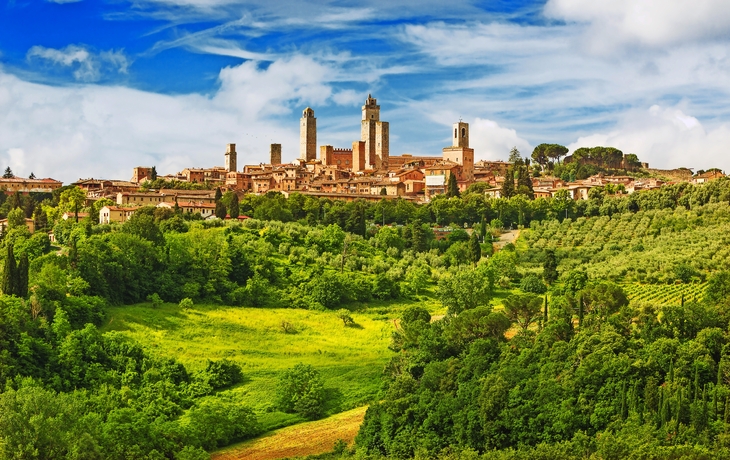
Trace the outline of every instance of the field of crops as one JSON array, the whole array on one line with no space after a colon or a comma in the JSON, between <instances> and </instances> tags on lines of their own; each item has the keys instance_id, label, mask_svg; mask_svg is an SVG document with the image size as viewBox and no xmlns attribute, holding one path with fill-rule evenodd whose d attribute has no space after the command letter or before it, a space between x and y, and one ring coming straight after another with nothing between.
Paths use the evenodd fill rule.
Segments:
<instances>
[{"instance_id":1,"label":"field of crops","mask_svg":"<svg viewBox=\"0 0 730 460\"><path fill-rule=\"evenodd\" d=\"M730 260L730 208L724 203L714 203L690 211L680 208L673 210L654 210L608 216L581 218L574 220L533 222L529 230L522 232L519 247L528 259L546 249L554 249L560 263L560 271L585 268L591 278L610 279L619 282L630 282L650 284L672 284L675 280L675 269L682 264L688 266L697 272L698 280L716 270L725 268Z\"/></svg>"},{"instance_id":2,"label":"field of crops","mask_svg":"<svg viewBox=\"0 0 730 460\"><path fill-rule=\"evenodd\" d=\"M645 302L657 305L680 305L683 297L687 303L701 300L704 295L707 283L701 283L658 285L631 283L621 285L632 302Z\"/></svg>"}]
</instances>

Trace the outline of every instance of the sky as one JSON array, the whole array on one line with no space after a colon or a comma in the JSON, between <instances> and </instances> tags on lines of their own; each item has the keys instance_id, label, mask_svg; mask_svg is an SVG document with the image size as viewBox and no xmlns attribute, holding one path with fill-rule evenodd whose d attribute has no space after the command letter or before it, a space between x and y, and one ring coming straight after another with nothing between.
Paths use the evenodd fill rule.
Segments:
<instances>
[{"instance_id":1,"label":"sky","mask_svg":"<svg viewBox=\"0 0 730 460\"><path fill-rule=\"evenodd\" d=\"M17 176L52 177L68 183L81 178L129 179L135 166L155 166L160 174L176 173L186 167L210 167L223 164L226 144L237 143L238 165L268 162L269 143L281 143L285 163L299 157L299 117L306 106L316 110L319 143L347 149L360 135L361 106L370 92L381 106L381 120L390 122L390 154L438 155L450 142L451 124L460 120L470 123L470 138L476 159L506 160L512 146L528 157L539 143L559 143L569 148L611 146L636 155L655 168L730 169L730 4L725 0L557 0L538 1L392 0L351 1L249 0L0 0L0 167L10 166Z\"/></svg>"}]
</instances>

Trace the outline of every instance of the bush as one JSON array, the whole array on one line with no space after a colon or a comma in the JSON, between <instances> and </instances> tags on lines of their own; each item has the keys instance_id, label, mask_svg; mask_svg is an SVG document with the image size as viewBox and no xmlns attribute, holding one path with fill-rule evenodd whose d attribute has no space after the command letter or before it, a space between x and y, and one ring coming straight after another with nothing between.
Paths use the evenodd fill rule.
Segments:
<instances>
[{"instance_id":1,"label":"bush","mask_svg":"<svg viewBox=\"0 0 730 460\"><path fill-rule=\"evenodd\" d=\"M179 307L184 310L186 310L192 308L194 304L191 298L183 298L179 303Z\"/></svg>"},{"instance_id":2,"label":"bush","mask_svg":"<svg viewBox=\"0 0 730 460\"><path fill-rule=\"evenodd\" d=\"M533 274L528 274L521 279L520 288L523 292L537 294L542 294L547 291L547 287L539 277Z\"/></svg>"},{"instance_id":3,"label":"bush","mask_svg":"<svg viewBox=\"0 0 730 460\"><path fill-rule=\"evenodd\" d=\"M322 380L319 372L310 365L306 365L300 363L284 373L279 383L277 390L277 405L282 411L290 413L297 413L307 418L316 418L322 414L324 402L324 389Z\"/></svg>"},{"instance_id":4,"label":"bush","mask_svg":"<svg viewBox=\"0 0 730 460\"><path fill-rule=\"evenodd\" d=\"M163 301L157 293L153 293L147 297L147 301L151 303L153 308L157 309L158 308L162 306L163 302Z\"/></svg>"},{"instance_id":5,"label":"bush","mask_svg":"<svg viewBox=\"0 0 730 460\"><path fill-rule=\"evenodd\" d=\"M230 386L243 381L243 375L239 365L226 359L215 361L208 360L207 365L205 370L201 372L200 377L209 384L212 389L218 389Z\"/></svg>"},{"instance_id":6,"label":"bush","mask_svg":"<svg viewBox=\"0 0 730 460\"><path fill-rule=\"evenodd\" d=\"M341 320L342 320L345 327L351 326L355 324L354 320L351 315L349 311L345 309L341 309L337 311L337 317Z\"/></svg>"}]
</instances>

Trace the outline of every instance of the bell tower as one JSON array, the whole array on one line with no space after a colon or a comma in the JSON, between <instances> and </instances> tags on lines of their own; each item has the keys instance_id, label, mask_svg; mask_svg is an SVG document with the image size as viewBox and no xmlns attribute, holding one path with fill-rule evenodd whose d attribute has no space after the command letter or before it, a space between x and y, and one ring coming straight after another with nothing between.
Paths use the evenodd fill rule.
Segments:
<instances>
[{"instance_id":1,"label":"bell tower","mask_svg":"<svg viewBox=\"0 0 730 460\"><path fill-rule=\"evenodd\" d=\"M225 155L225 169L229 172L235 172L237 169L237 159L236 144L227 144L227 147Z\"/></svg>"}]
</instances>

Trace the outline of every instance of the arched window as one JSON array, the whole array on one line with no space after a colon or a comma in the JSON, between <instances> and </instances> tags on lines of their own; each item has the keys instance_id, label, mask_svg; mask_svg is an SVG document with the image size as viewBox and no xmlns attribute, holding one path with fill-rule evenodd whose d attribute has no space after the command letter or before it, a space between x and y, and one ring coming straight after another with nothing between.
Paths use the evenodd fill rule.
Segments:
<instances>
[{"instance_id":1,"label":"arched window","mask_svg":"<svg viewBox=\"0 0 730 460\"><path fill-rule=\"evenodd\" d=\"M457 130L455 127L454 134L454 138L457 138Z\"/></svg>"},{"instance_id":2,"label":"arched window","mask_svg":"<svg viewBox=\"0 0 730 460\"><path fill-rule=\"evenodd\" d=\"M465 136L466 131L465 128L462 128L462 138L466 137Z\"/></svg>"}]
</instances>

